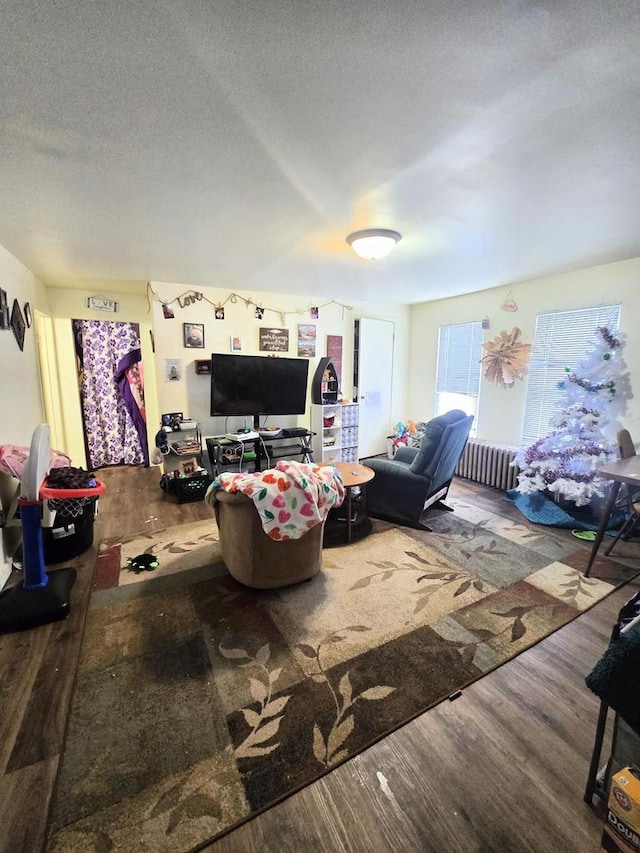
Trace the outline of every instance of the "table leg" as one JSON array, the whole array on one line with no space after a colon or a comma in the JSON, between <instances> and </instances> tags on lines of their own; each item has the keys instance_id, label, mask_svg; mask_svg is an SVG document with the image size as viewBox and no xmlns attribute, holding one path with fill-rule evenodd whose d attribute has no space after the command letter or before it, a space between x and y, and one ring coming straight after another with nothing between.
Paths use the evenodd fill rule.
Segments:
<instances>
[{"instance_id":1,"label":"table leg","mask_svg":"<svg viewBox=\"0 0 640 853\"><path fill-rule=\"evenodd\" d=\"M352 528L351 509L351 487L345 487L346 495L347 522L347 543L351 542L352 533L351 526Z\"/></svg>"},{"instance_id":2,"label":"table leg","mask_svg":"<svg viewBox=\"0 0 640 853\"><path fill-rule=\"evenodd\" d=\"M608 499L605 505L600 521L589 559L584 574L585 578L589 576L592 565L595 559L609 522L610 518L621 484L619 481L614 481L611 487Z\"/></svg>"}]
</instances>

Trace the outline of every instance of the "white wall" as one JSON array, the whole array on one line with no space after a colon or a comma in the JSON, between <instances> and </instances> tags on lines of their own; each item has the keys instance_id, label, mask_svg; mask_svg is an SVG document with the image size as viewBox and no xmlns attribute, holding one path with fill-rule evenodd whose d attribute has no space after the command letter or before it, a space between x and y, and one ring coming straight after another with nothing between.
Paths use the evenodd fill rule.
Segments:
<instances>
[{"instance_id":1,"label":"white wall","mask_svg":"<svg viewBox=\"0 0 640 853\"><path fill-rule=\"evenodd\" d=\"M33 325L25 331L24 348L21 352L12 329L0 330L0 405L3 413L0 419L0 444L15 444L29 447L33 430L43 421L43 417L35 326ZM46 292L38 279L4 248L0 245L0 286L6 293L10 312L16 298L24 315L24 304L29 302L33 314L38 310L46 310L47 304ZM0 589L8 574L7 556L13 549L17 540L17 529L2 530L0 546ZM0 475L0 506L6 511L16 490L17 481L7 475Z\"/></svg>"},{"instance_id":2,"label":"white wall","mask_svg":"<svg viewBox=\"0 0 640 853\"><path fill-rule=\"evenodd\" d=\"M640 437L640 339L635 326L640 279L640 258L629 260L497 288L488 291L411 306L410 347L409 417L422 421L433 415L435 395L435 372L439 325L478 321L487 317L491 328L484 332L484 341L491 341L504 330L510 331L515 325L522 330L522 343L533 343L537 314L555 310L566 310L621 302L620 331L627 333L623 355L630 372L632 392L636 394L629 402L621 420L633 436ZM478 437L498 442L520 445L526 393L526 377L505 390L488 381L482 376L478 417ZM510 290L518 307L517 312L508 312L499 308Z\"/></svg>"},{"instance_id":3,"label":"white wall","mask_svg":"<svg viewBox=\"0 0 640 853\"><path fill-rule=\"evenodd\" d=\"M289 332L289 351L281 354L297 358L297 327L299 323L312 323L317 326L316 357L309 359L309 388L320 358L326 355L326 335L342 335L343 341L342 391L349 399L353 394L353 341L354 319L364 317L387 319L394 322L395 336L393 357L394 369L391 422L397 421L406 408L406 380L408 368L409 307L390 303L351 303L353 311L334 303L326 305L321 293L315 302L290 295L236 291L236 302L226 301L232 292L227 289L211 288L201 291L206 298L181 308L177 300L171 303L175 319L164 319L161 301L170 302L182 294L193 292L187 285L152 282L151 287L155 296L153 312L159 404L161 412L180 412L200 421L204 435L226 432L224 419L209 417L210 378L195 374L194 362L199 359L209 359L212 352L230 352L230 336L241 336L243 343L242 354L259 354L259 327L287 328ZM201 349L185 348L183 344L183 323L202 323L205 327L205 347ZM182 359L183 375L182 382L165 381L165 359ZM224 302L225 320L215 320L215 305ZM296 421L303 426L310 427L310 415L308 411ZM256 303L266 308L262 321L255 318ZM310 309L314 304L320 307L317 321L311 318ZM229 420L229 429L244 425L242 419ZM289 424L279 417L278 422L286 426L296 422L295 417Z\"/></svg>"},{"instance_id":4,"label":"white wall","mask_svg":"<svg viewBox=\"0 0 640 853\"><path fill-rule=\"evenodd\" d=\"M72 289L48 288L48 303L34 299L34 304L50 311L51 352L55 361L50 372L60 381L54 397L59 398L60 420L60 440L56 446L71 456L73 465L86 467L81 412L76 377L75 355L71 325L71 319L106 319L139 323L145 375L145 392L149 445L153 448L161 412L178 411L200 420L205 434L220 432L220 423L209 417L209 378L195 375L194 362L196 358L208 359L212 351L229 352L231 334L243 337L243 353L258 353L258 330L260 326L286 326L290 331L290 355L297 355L297 326L299 322L314 322L318 328L318 357L310 360L310 377L324 351L327 334L343 335L343 392L352 394L353 352L353 322L356 317L379 317L393 320L396 328L394 363L397 378L394 385L392 421L405 408L408 343L409 311L408 306L362 303L354 304L352 311L333 303L321 308L318 321L312 321L308 310L311 305L294 296L240 292L241 297L280 311L291 312L282 324L280 314L265 311L264 322L254 319L254 306L247 307L241 298L235 305L226 303L224 321L215 321L213 305L205 300L183 309L174 301L175 320L164 320L161 302L152 300L152 290L169 301L190 290L189 286L177 284L152 284L149 291L140 285L112 283L110 287L103 284L98 291L92 281ZM40 400L40 384L33 331L27 333L26 355L30 338L31 358L15 358L11 378L21 411L34 409L25 444L29 443L31 432L43 418ZM202 350L184 349L182 333L182 322L204 323L206 347ZM86 300L88 295L101 295L119 302L119 311L114 314L87 309ZM183 380L178 383L165 383L163 370L165 358L183 358ZM203 294L213 303L226 300L230 290L207 288ZM10 343L19 352L11 333L0 334L0 344ZM308 415L299 419L304 425L309 425ZM18 435L24 437L26 431L19 427Z\"/></svg>"},{"instance_id":5,"label":"white wall","mask_svg":"<svg viewBox=\"0 0 640 853\"><path fill-rule=\"evenodd\" d=\"M3 412L0 422L0 444L9 443L29 445L33 430L42 422L43 414L40 386L38 359L34 325L26 330L23 352L21 352L12 330L0 330L0 401ZM47 310L47 294L41 282L10 253L0 246L0 287L6 291L10 312L15 298L24 314L24 303L29 303L33 313L37 310Z\"/></svg>"}]
</instances>

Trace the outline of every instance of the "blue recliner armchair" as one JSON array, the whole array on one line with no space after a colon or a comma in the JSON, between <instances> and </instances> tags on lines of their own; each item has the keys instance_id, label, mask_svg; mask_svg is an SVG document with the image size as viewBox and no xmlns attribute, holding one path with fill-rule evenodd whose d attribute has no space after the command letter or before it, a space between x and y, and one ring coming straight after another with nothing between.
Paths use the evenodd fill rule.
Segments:
<instances>
[{"instance_id":1,"label":"blue recliner armchair","mask_svg":"<svg viewBox=\"0 0 640 853\"><path fill-rule=\"evenodd\" d=\"M430 530L419 519L426 508L445 498L456 467L463 453L474 417L468 416L461 410L455 409L434 418L428 422L419 448L411 447L401 447L393 459L370 458L361 461L375 471L375 477L366 487L366 504L369 515L405 525Z\"/></svg>"}]
</instances>

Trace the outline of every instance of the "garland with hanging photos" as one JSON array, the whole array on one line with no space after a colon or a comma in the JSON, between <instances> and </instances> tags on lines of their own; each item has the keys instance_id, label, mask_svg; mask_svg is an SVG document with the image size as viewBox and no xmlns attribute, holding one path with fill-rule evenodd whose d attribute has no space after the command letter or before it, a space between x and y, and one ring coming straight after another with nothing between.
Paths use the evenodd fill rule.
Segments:
<instances>
[{"instance_id":1,"label":"garland with hanging photos","mask_svg":"<svg viewBox=\"0 0 640 853\"><path fill-rule=\"evenodd\" d=\"M170 300L164 299L152 289L151 282L147 282L147 299L150 311L152 301L161 303L164 319L173 319L175 315L173 305L177 303L180 308L185 308L203 301L213 306L215 320L225 320L225 304L231 304L244 303L246 307L254 306L254 317L258 320L263 320L266 311L278 316L283 326L286 321L286 317L292 315L301 316L308 313L311 319L318 320L320 309L332 305L337 305L344 310L353 311L353 306L332 299L305 309L285 311L268 307L250 298L244 297L234 292L230 293L221 301L213 301L200 291L189 290Z\"/></svg>"}]
</instances>

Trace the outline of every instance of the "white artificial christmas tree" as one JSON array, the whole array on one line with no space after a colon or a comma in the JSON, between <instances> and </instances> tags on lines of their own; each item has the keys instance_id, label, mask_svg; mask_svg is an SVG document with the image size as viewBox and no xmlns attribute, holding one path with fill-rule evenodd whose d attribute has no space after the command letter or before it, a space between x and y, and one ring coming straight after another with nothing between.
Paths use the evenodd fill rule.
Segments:
<instances>
[{"instance_id":1,"label":"white artificial christmas tree","mask_svg":"<svg viewBox=\"0 0 640 853\"><path fill-rule=\"evenodd\" d=\"M551 431L528 447L521 449L513 462L519 469L517 490L523 494L547 490L557 499L561 496L579 506L586 506L594 496L602 496L607 482L596 476L596 470L606 462L619 458L614 430L610 428L614 413L624 402L624 387L628 380L621 351L623 346L622 336L603 326L597 328L595 341L575 370L565 367L566 377L562 384L566 395L559 405L559 412L550 421Z\"/></svg>"}]
</instances>

